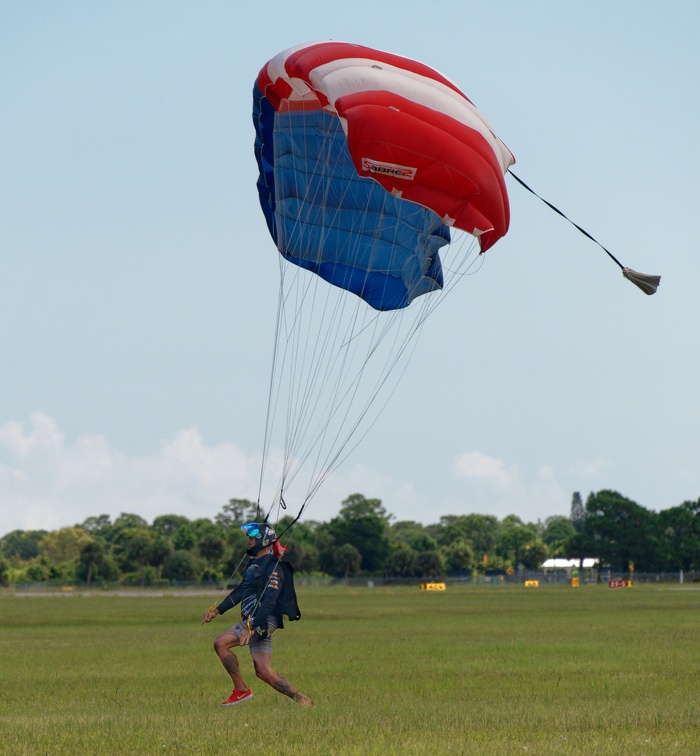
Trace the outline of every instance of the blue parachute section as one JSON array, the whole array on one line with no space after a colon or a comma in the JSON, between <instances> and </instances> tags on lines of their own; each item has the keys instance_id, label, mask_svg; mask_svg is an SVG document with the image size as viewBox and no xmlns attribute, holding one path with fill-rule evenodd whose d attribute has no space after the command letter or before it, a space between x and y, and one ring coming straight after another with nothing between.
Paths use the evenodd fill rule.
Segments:
<instances>
[{"instance_id":1,"label":"blue parachute section","mask_svg":"<svg viewBox=\"0 0 700 756\"><path fill-rule=\"evenodd\" d=\"M270 233L280 252L288 261L315 273L330 283L358 295L376 310L392 310L405 307L418 296L443 287L443 277L438 250L450 241L449 229L434 212L417 204L394 197L372 179L360 177L353 164L339 119L323 110L276 112L256 86L254 93L253 119L256 129L255 152L260 174L257 182L260 200Z\"/></svg>"}]
</instances>

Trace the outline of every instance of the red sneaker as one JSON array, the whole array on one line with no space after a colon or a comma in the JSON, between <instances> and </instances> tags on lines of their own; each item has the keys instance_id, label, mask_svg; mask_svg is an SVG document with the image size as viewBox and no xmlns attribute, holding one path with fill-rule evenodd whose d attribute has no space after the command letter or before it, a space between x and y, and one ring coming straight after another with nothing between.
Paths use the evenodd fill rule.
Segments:
<instances>
[{"instance_id":1,"label":"red sneaker","mask_svg":"<svg viewBox=\"0 0 700 756\"><path fill-rule=\"evenodd\" d=\"M223 706L228 706L237 704L241 702L249 699L253 697L253 693L249 688L244 691L238 691L234 689L232 693L228 699L220 704Z\"/></svg>"}]
</instances>

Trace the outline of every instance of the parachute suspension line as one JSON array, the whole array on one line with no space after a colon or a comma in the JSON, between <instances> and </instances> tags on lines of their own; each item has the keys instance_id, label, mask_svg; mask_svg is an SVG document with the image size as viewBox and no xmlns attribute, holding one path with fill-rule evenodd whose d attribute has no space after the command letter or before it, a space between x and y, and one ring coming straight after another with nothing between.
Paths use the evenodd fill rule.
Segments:
<instances>
[{"instance_id":1,"label":"parachute suspension line","mask_svg":"<svg viewBox=\"0 0 700 756\"><path fill-rule=\"evenodd\" d=\"M268 402L264 448L259 487L259 496L261 495L277 412L285 397L281 395L284 388L282 378L288 370L292 384L300 368L299 352L300 348L298 343L302 329L297 322L302 315L301 306L311 285L310 279L303 285L301 270L295 266L289 266L280 254L278 258L280 269L280 279L276 325ZM295 425L292 421L295 411L298 415L299 407L292 402L298 402L300 396L310 402L310 394L308 390L303 390L295 394L289 391L291 401L287 402L287 407L282 468L278 490L274 497L268 515L268 519L277 501L283 510L286 506L282 494L286 480L288 480L294 445ZM312 172L316 170L325 157L318 153ZM292 285L287 285L287 274L290 268L294 268L295 272L292 276ZM289 308L289 301L292 296L296 296L296 306ZM288 321L287 316L290 309L293 314L293 321ZM297 185L297 195L300 194L296 172L295 181ZM277 122L275 129L276 133L282 130ZM304 199L308 199L308 186Z\"/></svg>"},{"instance_id":2,"label":"parachute suspension line","mask_svg":"<svg viewBox=\"0 0 700 756\"><path fill-rule=\"evenodd\" d=\"M292 334L280 341L291 349L291 357L277 358L277 365L291 364L291 360L309 361L298 356L303 345L307 353L313 353L312 365L296 366L295 371L306 375L306 382L295 396L295 408L299 411L301 398L315 396L317 388L315 383L328 384L336 362L335 382L331 393L312 433L306 449L295 462L300 468L318 443L315 467L301 510L305 508L323 483L353 451L374 425L396 389L410 359L409 347L413 350L417 344L417 335L426 318L454 287L470 255L462 252L467 234L451 246L460 262L451 273L443 292L419 298L408 310L414 310L413 322L400 341L400 334L396 327L397 322L406 317L406 311L380 313L369 310L359 298L320 284L321 288L305 286L301 290L298 279L305 274L293 275L297 306L292 319L284 320ZM393 342L377 379L364 404L359 407L353 404L366 366L384 341L393 336ZM298 338L300 322L298 309L304 301L312 306L311 318L330 324L327 339L322 339L316 334L312 350ZM308 419L305 414L310 410L307 402L303 412L298 413L294 438L287 432L285 481L294 477L290 473L291 455L298 447L297 436ZM394 383L373 417L358 436L358 431L378 394L393 375ZM330 420L342 411L343 415L331 443L324 445L324 438L330 431ZM350 349L364 332L369 335L366 353L359 355ZM337 330L343 318L343 311L348 311L350 318L345 330ZM349 373L349 365L355 365L355 372L344 386L340 380ZM341 298L334 308L328 303L332 293ZM286 419L290 428L295 426L294 412ZM399 373L391 373L403 358L405 363ZM348 427L348 417L352 409L355 421ZM283 301L288 305L292 295L288 292ZM326 295L319 304L318 294L321 290ZM370 317L360 318L360 312L371 313ZM298 380L296 376L289 382L294 386ZM329 449L324 457L320 456L324 448ZM477 242L469 235L473 248ZM299 269L284 265L288 271ZM307 275L315 284L318 279Z\"/></svg>"},{"instance_id":3,"label":"parachute suspension line","mask_svg":"<svg viewBox=\"0 0 700 756\"><path fill-rule=\"evenodd\" d=\"M485 256L480 253L476 254L478 247L478 242L476 238L466 232L459 232L458 241L451 242L449 250L450 266L445 259L442 270L450 275L446 278L444 287L439 296L431 297L425 297L424 307L422 315L421 324L441 305L465 276L476 274L484 264ZM471 269L478 265L475 271Z\"/></svg>"},{"instance_id":4,"label":"parachute suspension line","mask_svg":"<svg viewBox=\"0 0 700 756\"><path fill-rule=\"evenodd\" d=\"M401 316L394 313L373 313L369 320L360 318L360 312L368 312L366 305L354 297L349 298L346 294L340 306L344 307L352 301L353 311L345 333L339 340L335 353L340 361L334 388L329 403L329 419L342 411L335 434L327 446L323 442L319 444L311 487L307 493L310 499L321 484L336 467L343 451L355 434L382 386L382 380L371 390L364 406L357 410L356 399L366 367L384 336L390 331L392 321ZM362 341L357 337L363 333L373 333L364 354L356 353ZM354 374L344 384L342 380L354 365L358 365ZM355 416L355 421L350 425L348 420L351 410ZM397 240L398 225L394 232L394 244ZM326 425L323 435L323 441L330 426ZM379 373L386 377L387 366ZM320 457L325 447L327 450L325 456ZM385 197L384 207L389 197L388 193ZM383 319L385 328L379 329ZM380 216L385 211L383 206Z\"/></svg>"},{"instance_id":5,"label":"parachute suspension line","mask_svg":"<svg viewBox=\"0 0 700 756\"><path fill-rule=\"evenodd\" d=\"M293 368L290 372L291 376L290 385L299 387L289 406L287 425L286 457L290 462L300 442L302 432L309 422L309 417L316 409L313 405L313 398L319 390L319 386L326 384L332 365L327 356L332 351L333 343L331 339L325 338L322 330L318 330L312 343L309 337L302 344L302 334L306 329L297 325L299 321L294 323L295 344L292 350ZM311 323L316 319L326 325L325 335L332 335L336 330L335 324L341 312L336 304L335 310L329 309L332 293L325 287L326 295L319 304L318 278L309 276L303 289L298 289L295 311L300 318L304 313L302 306L310 307L303 322ZM337 209L332 216L324 219L324 225L333 223ZM308 456L310 448L298 462L299 466ZM325 213L328 205L324 198L320 198ZM319 431L309 434L312 439L319 437ZM326 160L326 156L322 152L318 157L319 161ZM310 296L311 305L304 305ZM322 415L317 422L322 423ZM320 432L322 437L325 425ZM316 315L320 307L320 315Z\"/></svg>"},{"instance_id":6,"label":"parachute suspension line","mask_svg":"<svg viewBox=\"0 0 700 756\"><path fill-rule=\"evenodd\" d=\"M651 295L655 293L660 283L660 276L645 274L637 272L630 268L626 267L605 247L584 229L573 221L558 208L538 194L520 178L509 169L508 173L522 186L572 225L586 237L600 247L621 269L624 277L631 281L647 295Z\"/></svg>"},{"instance_id":7,"label":"parachute suspension line","mask_svg":"<svg viewBox=\"0 0 700 756\"><path fill-rule=\"evenodd\" d=\"M271 362L266 417L263 441L256 509L256 520L262 511L260 504L264 477L271 441L271 437L273 425L272 421L273 413L272 409L273 387L273 382L276 369L277 350L277 346L279 339L280 317L280 313L282 309L281 294L281 288L278 296L276 325L274 334L272 360ZM255 131L261 135L265 132L258 125ZM259 116L259 121L262 117L262 112Z\"/></svg>"},{"instance_id":8,"label":"parachute suspension line","mask_svg":"<svg viewBox=\"0 0 700 756\"><path fill-rule=\"evenodd\" d=\"M352 305L353 312L344 335L339 340L338 346L335 350L336 355L342 356L330 400L328 417L332 418L341 407L345 407L332 440L328 443L326 455L322 458L326 437L330 424L325 425L318 448L312 480L323 481L334 467L333 463L354 434L366 411L376 395L376 388L370 395L367 406L361 411L354 424L350 425L348 431L348 417L359 389L364 371L373 350L372 344L377 342L375 338L370 339L369 352L363 354L355 354L362 341L354 337L358 331L363 332L370 326L375 335L379 324L378 314L372 314L370 324L359 323L363 305L358 298L353 300ZM343 385L342 380L355 364L359 364L359 369L348 385ZM338 306L344 308L350 301L346 295ZM316 490L317 486L312 486L309 493ZM397 229L394 230L394 241L396 241Z\"/></svg>"},{"instance_id":9,"label":"parachute suspension line","mask_svg":"<svg viewBox=\"0 0 700 756\"><path fill-rule=\"evenodd\" d=\"M263 521L266 523L269 523L271 515L274 509L277 508L277 516L274 524L275 528L280 516L280 510L285 510L285 512L287 508L282 489L277 500L272 502L268 511ZM276 540L280 540L280 536L278 536Z\"/></svg>"},{"instance_id":10,"label":"parachute suspension line","mask_svg":"<svg viewBox=\"0 0 700 756\"><path fill-rule=\"evenodd\" d=\"M459 276L466 274L459 271L471 257L471 252L478 246L475 238L469 236L470 241L466 255L460 254L465 245L466 234L458 245L457 253L462 261L452 273L443 291L432 296L421 297L417 306L418 312L402 344L389 353L394 357L384 368L380 382L375 388L369 401L354 424L345 444L339 448L333 458L327 460L326 472L317 482L310 493L312 496L322 483L349 455L367 434L379 417L382 411L393 395L410 360L410 356L405 360L402 370L378 412L367 428L355 441L349 449L345 450L347 444L353 436L370 408L370 404L378 394L409 346L412 353L417 344L416 336L427 318L452 290L456 284ZM373 350L378 348L380 341L391 329L392 323L387 323L382 336L374 342ZM402 310L391 314L395 318L402 317ZM476 262L472 258L467 267L468 269ZM363 366L370 360L368 355Z\"/></svg>"},{"instance_id":11,"label":"parachute suspension line","mask_svg":"<svg viewBox=\"0 0 700 756\"><path fill-rule=\"evenodd\" d=\"M449 260L443 256L443 271L448 274L443 292L450 291L463 277L475 275L480 271L486 256L480 253L474 254L478 249L478 243L477 238L466 232L452 228L453 239L450 245L450 253ZM458 241L453 238L456 234ZM443 293L440 299L445 298Z\"/></svg>"},{"instance_id":12,"label":"parachute suspension line","mask_svg":"<svg viewBox=\"0 0 700 756\"><path fill-rule=\"evenodd\" d=\"M468 246L468 251L466 255L460 255L462 261L452 273L450 280L442 292L420 298L419 304L411 305L418 310L411 327L400 347L394 350L391 362L382 373L383 377L380 384L376 386L372 396L375 398L410 345L412 352L417 345L416 335L422 327L426 319L454 288L460 275L465 275L459 272L469 258L477 243L473 237L465 234L458 247L458 254L464 247L467 236L471 240ZM374 418L361 435L354 442L350 448L345 448L369 409L370 401L355 422L346 442L328 462L326 470L309 492L310 499L323 482L349 455L361 441L378 419L383 409L389 401L398 386L401 377L406 370L410 360L410 356L405 359L403 367L390 392L386 397L381 407L376 413ZM402 312L398 311L392 314L397 318L402 316ZM391 330L391 323L385 327L385 334ZM475 262L473 258L467 267L473 266Z\"/></svg>"},{"instance_id":13,"label":"parachute suspension line","mask_svg":"<svg viewBox=\"0 0 700 756\"><path fill-rule=\"evenodd\" d=\"M269 494L263 491L273 443L279 437L283 451L279 479L267 513L266 522L286 509L284 493L303 469L308 478L297 515L278 537L292 538L303 511L325 481L356 448L378 420L406 370L426 318L479 259L470 255L477 242L470 236L473 246L464 253L466 234L439 251L446 277L443 291L417 297L412 304L400 310L380 312L372 309L359 297L322 280L319 276L278 256L280 276L274 344L258 499ZM325 181L305 181L304 176L323 174L322 163L329 161L328 143L314 154L316 162L301 163L293 174L299 201L311 201L322 209L322 229L337 225L343 197L330 196L332 189ZM354 258L353 245L365 229L352 227L354 234L346 251L350 266ZM393 243L398 247L403 218L393 228ZM385 193L383 206L371 210L383 216L392 195ZM349 182L342 191L354 190ZM445 261L454 257L453 264L447 267ZM297 228L301 218L296 218L293 229ZM358 176L357 182L372 181ZM371 209L368 198L365 215ZM279 124L284 139L284 126Z\"/></svg>"},{"instance_id":14,"label":"parachute suspension line","mask_svg":"<svg viewBox=\"0 0 700 756\"><path fill-rule=\"evenodd\" d=\"M313 497L322 484L348 457L361 442L378 420L381 413L395 392L399 381L397 380L373 418L367 425L362 433L355 438L354 442L350 444L351 441L370 408L368 405L353 425L352 429L342 447L338 449L332 458L328 459L326 468L322 474L316 480L310 489L307 497L307 501ZM399 376L403 375L408 366L408 362L406 362ZM417 343L414 340L413 345Z\"/></svg>"},{"instance_id":15,"label":"parachute suspension line","mask_svg":"<svg viewBox=\"0 0 700 756\"><path fill-rule=\"evenodd\" d=\"M272 442L276 416L281 400L280 394L282 390L281 381L276 382L276 376L285 374L285 362L290 351L288 343L290 332L294 333L295 325L287 322L287 292L291 287L285 287L285 277L290 267L280 254L278 259L280 278L272 364L270 374L267 411L266 416L263 458L261 462L261 466L258 497L261 497L270 449ZM284 453L279 488L273 499L272 508L276 501L282 501L282 493L287 475L289 453ZM279 135L280 127L276 123L274 132ZM317 159L317 167L323 158L319 155ZM298 308L294 311L298 314ZM295 280L300 276L296 275Z\"/></svg>"},{"instance_id":16,"label":"parachute suspension line","mask_svg":"<svg viewBox=\"0 0 700 756\"><path fill-rule=\"evenodd\" d=\"M378 334L380 319L376 314L373 319L375 333L354 384L356 392L364 369L386 336L394 330L394 342L384 367L366 403L357 416L343 442L330 448L336 451L326 457L322 474L318 477L309 492L309 500L329 475L345 460L367 434L377 420L396 389L401 377L407 368L411 356L405 357L406 349L411 345L411 354L417 343L416 336L428 314L444 296L444 292L440 295L421 297L419 302L410 306L417 312L411 324L400 343L398 329L394 328L394 321L405 317L405 310L392 313L383 313L384 326ZM393 370L399 363L402 357L405 358L403 367L380 408L360 436L355 436L361 423L365 418L372 404L388 380ZM354 437L354 442L349 444Z\"/></svg>"},{"instance_id":17,"label":"parachute suspension line","mask_svg":"<svg viewBox=\"0 0 700 756\"><path fill-rule=\"evenodd\" d=\"M278 296L276 323L273 346L273 351L270 372L267 407L259 482L257 501L257 512L260 513L260 501L262 493L264 474L266 468L270 445L274 418L273 402L274 384L274 378L277 366L278 348L280 333L281 314L283 310L283 305L282 296L283 290L280 285Z\"/></svg>"},{"instance_id":18,"label":"parachute suspension line","mask_svg":"<svg viewBox=\"0 0 700 756\"><path fill-rule=\"evenodd\" d=\"M305 426L310 428L308 433L309 441L306 451L302 453L298 461L299 467L305 462L315 446L321 450L329 428L329 422L337 411L340 382L346 371L347 353L340 358L339 342L348 340L341 329L343 313L350 301L348 297L344 297L344 301L336 304L334 309L329 308L328 297L337 295L324 286L327 295L321 306L322 310L318 318L319 322L327 324L325 334L317 335L311 359L307 359L303 371L307 376L307 381L298 394L306 396L306 403L302 411L297 414L297 428L300 435ZM334 385L333 389L328 388L323 406L313 406L308 400L316 394L324 396L324 387L330 387ZM312 319L318 304L315 291L312 301ZM352 304L356 312L351 316L356 318L359 301ZM318 415L314 423L313 411Z\"/></svg>"},{"instance_id":19,"label":"parachute suspension line","mask_svg":"<svg viewBox=\"0 0 700 756\"><path fill-rule=\"evenodd\" d=\"M325 334L320 329L314 338L313 347L309 353L305 350L302 372L306 373L306 381L300 388L299 397L303 399L298 416L298 431L301 432L311 414L317 408L313 406L312 397L327 384L332 378L334 341L330 338L322 338L337 333L337 327L342 327L342 305L331 306L332 292L326 291L326 297L318 304L318 287L314 286L310 316L311 321L314 317L314 313L319 305L321 311L318 317L319 321L326 325ZM323 436L327 430L323 420L323 413L320 413L317 423L319 430L311 433L311 437L315 437L319 433ZM328 403L332 403L332 399L328 398Z\"/></svg>"}]
</instances>

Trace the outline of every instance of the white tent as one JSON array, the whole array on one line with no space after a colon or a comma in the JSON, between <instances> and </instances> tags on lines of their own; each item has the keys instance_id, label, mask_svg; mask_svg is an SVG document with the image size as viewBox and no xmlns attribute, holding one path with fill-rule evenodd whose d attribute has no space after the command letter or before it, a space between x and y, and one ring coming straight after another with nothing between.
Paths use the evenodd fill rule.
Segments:
<instances>
[{"instance_id":1,"label":"white tent","mask_svg":"<svg viewBox=\"0 0 700 756\"><path fill-rule=\"evenodd\" d=\"M563 569L568 570L581 567L580 561L582 560L576 559L552 558L546 560L542 565L543 570L552 569ZM585 569L590 569L594 567L599 563L599 559L589 558L584 558L582 567Z\"/></svg>"}]
</instances>

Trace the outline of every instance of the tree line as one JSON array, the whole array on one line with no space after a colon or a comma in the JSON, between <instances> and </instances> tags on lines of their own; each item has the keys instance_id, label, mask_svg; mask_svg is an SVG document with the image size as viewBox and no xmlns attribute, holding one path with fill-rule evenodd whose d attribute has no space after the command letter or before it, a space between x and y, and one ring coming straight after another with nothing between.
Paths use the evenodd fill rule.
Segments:
<instances>
[{"instance_id":1,"label":"tree line","mask_svg":"<svg viewBox=\"0 0 700 756\"><path fill-rule=\"evenodd\" d=\"M700 571L700 499L658 512L650 511L612 490L589 494L585 504L577 491L572 497L570 516L551 516L543 522L524 522L513 514L502 519L484 514L446 515L431 525L393 519L380 500L354 493L342 502L338 515L327 522L303 521L292 524L292 517L283 517L276 525L278 534L291 525L283 540L288 546L286 557L300 573L344 577L361 575L422 578L538 569L548 557L580 558L593 557L614 571L627 571L631 563L640 572ZM56 530L15 530L0 538L0 585L42 583L99 585L119 583L125 585L156 585L199 582L219 583L231 579L245 562L246 539L238 526L256 519L256 505L245 499L230 499L213 519L191 519L173 514L156 517L151 524L137 514L123 513L113 520L107 515L89 517L82 523Z\"/></svg>"}]
</instances>

